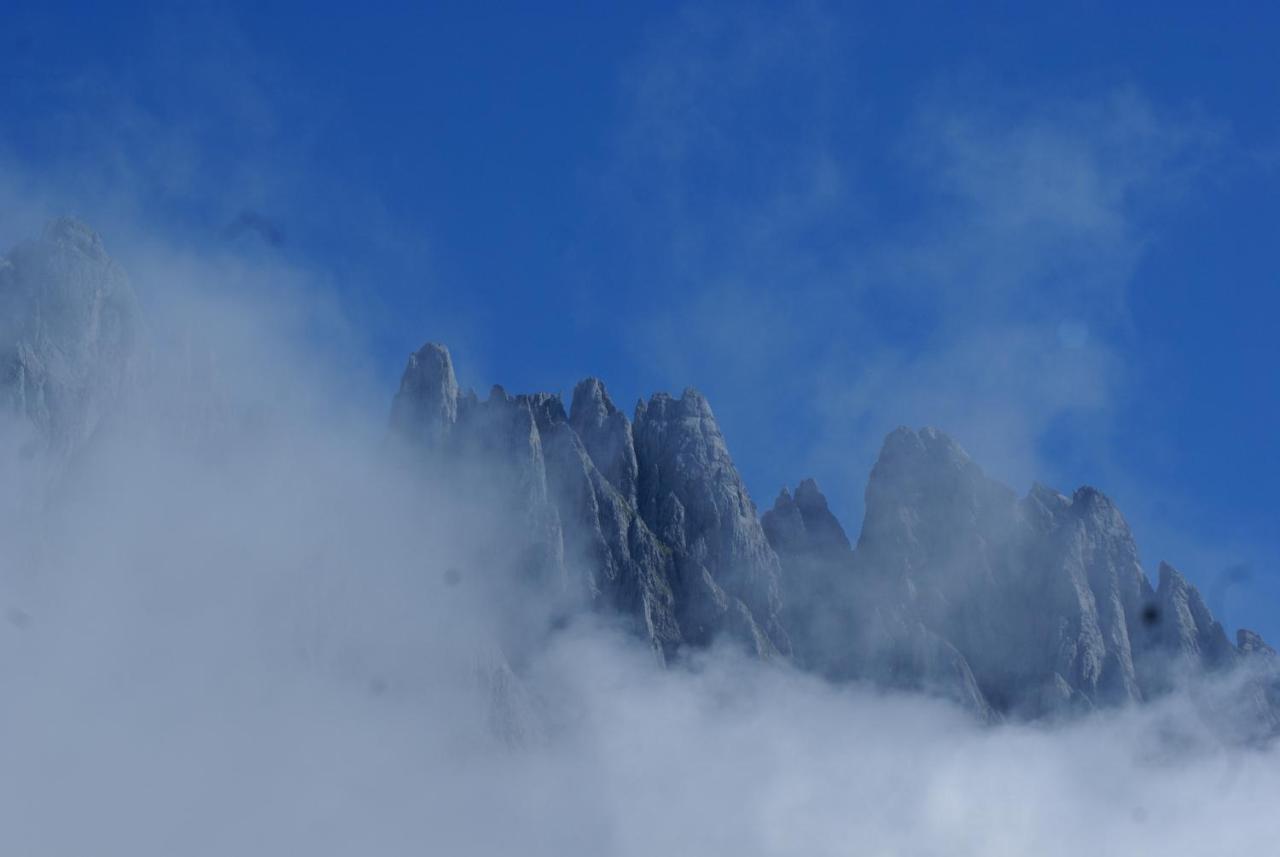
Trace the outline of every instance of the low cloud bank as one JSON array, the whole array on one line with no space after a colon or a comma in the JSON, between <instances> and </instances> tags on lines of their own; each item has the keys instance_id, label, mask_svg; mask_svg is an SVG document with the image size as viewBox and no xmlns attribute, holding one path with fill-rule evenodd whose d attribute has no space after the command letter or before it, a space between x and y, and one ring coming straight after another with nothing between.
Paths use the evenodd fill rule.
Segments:
<instances>
[{"instance_id":1,"label":"low cloud bank","mask_svg":"<svg viewBox=\"0 0 1280 857\"><path fill-rule=\"evenodd\" d=\"M153 329L190 333L153 342L137 397L64 469L48 496L19 489L39 481L36 459L5 453L6 515L0 535L0 688L0 827L6 852L18 854L743 854L1042 855L1254 852L1280 835L1274 812L1280 772L1275 748L1245 748L1223 738L1209 696L1190 693L1060 724L983 726L944 702L829 683L719 648L664 669L642 644L583 614L544 636L511 636L511 609L550 620L560 605L499 599L509 570L480 563L475 547L502 534L501 514L387 455L385 412L344 391L355 373L330 371L334 356L299 337L277 342L260 335L289 303L188 301L177 290ZM192 353L210 355L206 371L191 373ZM213 418L190 408L218 402Z\"/></svg>"}]
</instances>

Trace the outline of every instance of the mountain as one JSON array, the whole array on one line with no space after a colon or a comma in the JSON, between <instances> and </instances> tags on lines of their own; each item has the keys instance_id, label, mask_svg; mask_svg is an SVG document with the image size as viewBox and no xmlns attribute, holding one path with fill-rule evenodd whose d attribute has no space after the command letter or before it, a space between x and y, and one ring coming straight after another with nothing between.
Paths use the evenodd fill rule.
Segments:
<instances>
[{"instance_id":1,"label":"mountain","mask_svg":"<svg viewBox=\"0 0 1280 857\"><path fill-rule=\"evenodd\" d=\"M1082 487L1067 496L1037 483L1024 497L988 477L955 441L936 429L898 429L887 435L866 487L865 517L854 542L812 478L780 493L770 510L759 516L707 399L692 388L638 402L630 418L617 407L601 380L587 377L574 388L568 409L555 393L510 394L495 385L484 399L459 387L450 352L431 342L410 356L391 406L389 446L397 461L467 511L472 524L456 535L503 618L498 640L483 642L477 672L506 738L536 733L537 697L521 683L521 665L571 617L585 610L644 641L661 662L673 662L723 640L758 658L792 664L836 682L856 681L950 698L985 720L1054 717L1154 699L1188 682L1243 675L1232 706L1248 715L1250 735L1280 733L1280 658L1255 632L1240 630L1233 644L1201 595L1173 566L1161 563L1155 587L1143 571L1134 537L1118 508L1096 488ZM63 218L0 262L0 419L21 429L7 434L21 456L65 460L82 453L132 394L139 329L137 304L126 278L89 227ZM185 392L206 389L181 380Z\"/></svg>"},{"instance_id":2,"label":"mountain","mask_svg":"<svg viewBox=\"0 0 1280 857\"><path fill-rule=\"evenodd\" d=\"M1066 496L1037 483L1025 497L988 478L955 441L936 429L898 429L887 436L866 488L866 517L854 545L812 478L782 493L759 519L706 398L689 388L678 399L662 393L638 404L631 421L614 405L600 379L588 378L576 386L568 416L555 394L510 396L497 387L484 402L471 393L459 393L448 349L430 343L411 357L392 409L392 431L434 468L462 467L450 477L474 483L470 470L503 473L503 496L516 497L531 524L517 540L522 550L542 559L528 573L582 596L593 609L624 620L666 660L720 638L736 640L759 657L784 658L836 681L862 680L950 697L986 720L1055 716L1155 698L1193 676L1225 674L1251 653L1262 659L1267 645L1247 630L1233 646L1194 586L1168 564L1161 564L1156 588L1149 583L1125 517L1103 493L1085 486Z\"/></svg>"},{"instance_id":3,"label":"mountain","mask_svg":"<svg viewBox=\"0 0 1280 857\"><path fill-rule=\"evenodd\" d=\"M576 386L568 414L557 394L511 395L496 386L485 400L459 390L448 350L431 342L411 356L392 406L391 433L408 447L419 451L423 467L469 491L491 496L522 524L498 541L523 568L522 583L532 580L616 614L638 631L664 661L685 646L704 646L721 634L737 639L761 658L789 654L790 644L781 622L780 567L707 401L691 388L678 399L660 393L636 407L634 421L619 412L599 379L586 379Z\"/></svg>"},{"instance_id":4,"label":"mountain","mask_svg":"<svg viewBox=\"0 0 1280 857\"><path fill-rule=\"evenodd\" d=\"M797 622L812 628L798 656L810 667L835 677L865 677L932 689L960 700L983 715L1039 717L1155 698L1189 676L1225 673L1250 652L1265 652L1265 645L1255 633L1243 630L1234 647L1194 586L1168 564L1160 564L1158 586L1153 589L1140 565L1136 543L1119 509L1097 489L1083 486L1068 497L1037 483L1024 498L985 476L958 444L936 429L899 429L887 436L867 487L865 520L855 549L845 548L831 537L826 503L810 480L801 486L808 498L803 506L784 493L763 520L783 564ZM938 657L911 659L911 651L932 650Z\"/></svg>"},{"instance_id":5,"label":"mountain","mask_svg":"<svg viewBox=\"0 0 1280 857\"><path fill-rule=\"evenodd\" d=\"M136 335L136 301L124 272L110 259L99 236L83 224L67 217L50 222L41 238L20 244L0 261L0 411L27 428L27 454L43 451L65 456L83 445L110 415L126 388L133 361Z\"/></svg>"}]
</instances>

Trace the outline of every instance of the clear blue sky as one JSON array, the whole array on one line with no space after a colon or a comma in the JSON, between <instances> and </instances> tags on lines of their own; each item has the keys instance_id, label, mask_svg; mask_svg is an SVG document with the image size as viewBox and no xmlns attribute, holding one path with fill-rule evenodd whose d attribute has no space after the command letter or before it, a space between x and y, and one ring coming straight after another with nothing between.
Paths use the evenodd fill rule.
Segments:
<instances>
[{"instance_id":1,"label":"clear blue sky","mask_svg":"<svg viewBox=\"0 0 1280 857\"><path fill-rule=\"evenodd\" d=\"M175 241L287 258L331 284L370 344L389 398L406 354L429 337L451 343L464 383L565 391L583 374L601 375L627 407L639 395L694 384L708 394L759 505L768 506L780 485L815 475L853 532L878 439L897 424L934 424L953 433L993 473L1023 491L1035 477L1066 491L1086 481L1111 494L1130 517L1148 565L1167 558L1207 589L1232 626L1246 623L1280 639L1280 527L1277 522L1280 312L1280 11L1268 4L740 4L428 4L246 4L240 11L169 11L167 5L19 3L7 3L0 52L0 164L10 193L89 217L111 205ZM246 211L279 229L279 246L225 230ZM1252 577L1223 594L1221 571L1242 563ZM3 240L14 241L24 220L5 216Z\"/></svg>"}]
</instances>

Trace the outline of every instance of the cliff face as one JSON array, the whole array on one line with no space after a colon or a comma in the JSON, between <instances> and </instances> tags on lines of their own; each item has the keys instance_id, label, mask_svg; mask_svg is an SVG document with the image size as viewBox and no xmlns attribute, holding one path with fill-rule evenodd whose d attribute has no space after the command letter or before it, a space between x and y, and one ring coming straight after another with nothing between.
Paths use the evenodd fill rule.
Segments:
<instances>
[{"instance_id":1,"label":"cliff face","mask_svg":"<svg viewBox=\"0 0 1280 857\"><path fill-rule=\"evenodd\" d=\"M662 394L637 407L634 424L618 410L599 379L586 379L575 388L569 415L558 396L547 394L509 396L498 387L485 400L459 393L449 354L442 345L428 344L411 357L392 408L392 433L420 453L425 465L464 486L487 481L527 525L517 534L502 534L496 541L517 543L530 560L527 573L610 611L645 635L659 657L668 658L684 644L704 645L723 632L763 658L786 653L790 647L780 620L779 565L705 398L690 389L678 400Z\"/></svg>"},{"instance_id":2,"label":"cliff face","mask_svg":"<svg viewBox=\"0 0 1280 857\"><path fill-rule=\"evenodd\" d=\"M1190 676L1233 668L1248 650L1262 664L1266 645L1253 634L1232 645L1194 587L1168 565L1161 565L1158 588L1149 585L1127 522L1109 498L1087 486L1067 496L1037 484L1024 498L989 478L954 441L935 429L897 430L887 437L866 489L866 515L855 547L812 479L783 492L759 520L707 400L694 390L638 403L633 422L617 409L601 381L589 377L575 388L569 415L555 395L509 396L498 387L483 401L458 391L447 349L433 343L412 356L393 407L392 428L433 467L479 468L530 522L516 541L540 560L528 573L584 597L595 609L635 629L663 659L722 638L736 639L759 657L782 657L836 681L861 680L949 697L985 719L1053 716L1152 698ZM477 476L454 469L450 477L474 484ZM1253 695L1269 700L1265 683Z\"/></svg>"},{"instance_id":3,"label":"cliff face","mask_svg":"<svg viewBox=\"0 0 1280 857\"><path fill-rule=\"evenodd\" d=\"M520 652L582 607L644 639L662 661L728 639L757 657L786 660L836 681L858 680L950 697L985 719L1050 716L1154 698L1196 675L1248 674L1240 702L1268 734L1280 731L1280 660L1260 636L1241 630L1234 645L1195 587L1171 566L1162 563L1154 589L1141 568L1136 543L1121 513L1106 496L1087 486L1068 496L1036 484L1024 498L987 477L957 443L935 429L898 429L887 436L866 488L866 515L854 545L813 479L781 492L771 509L759 517L708 401L694 389L639 402L631 419L615 406L603 382L589 377L575 387L568 412L558 394L513 395L495 386L484 399L459 388L449 351L429 343L410 357L391 408L390 427L407 467L419 469L453 501L477 511L467 532L457 533L478 566L504 569L493 592L511 629L485 663L497 686L517 689ZM0 413L9 454L63 461L88 446L132 389L138 323L136 301L123 273L91 230L73 220L59 220L0 260Z\"/></svg>"},{"instance_id":4,"label":"cliff face","mask_svg":"<svg viewBox=\"0 0 1280 857\"><path fill-rule=\"evenodd\" d=\"M808 527L796 525L796 504L785 493L765 516L766 530L781 557L790 589L800 601L789 608L795 623L825 630L806 637L803 656L817 669L839 676L860 676L930 688L997 715L1042 716L1152 698L1188 676L1233 668L1246 651L1263 651L1265 643L1248 631L1234 647L1196 589L1171 567L1162 563L1158 588L1153 590L1141 567L1133 537L1120 511L1099 491L1085 486L1068 497L1038 484L1023 498L988 478L957 444L938 431L900 429L887 436L866 491L866 516L855 551L830 550L830 537L810 537ZM905 653L931 645L935 657L910 659Z\"/></svg>"},{"instance_id":5,"label":"cliff face","mask_svg":"<svg viewBox=\"0 0 1280 857\"><path fill-rule=\"evenodd\" d=\"M132 365L136 334L136 301L123 271L108 256L101 240L92 230L75 220L64 218L49 223L40 239L19 244L0 263L0 410L27 428L29 453L43 452L64 458L89 439L109 416L125 391Z\"/></svg>"}]
</instances>

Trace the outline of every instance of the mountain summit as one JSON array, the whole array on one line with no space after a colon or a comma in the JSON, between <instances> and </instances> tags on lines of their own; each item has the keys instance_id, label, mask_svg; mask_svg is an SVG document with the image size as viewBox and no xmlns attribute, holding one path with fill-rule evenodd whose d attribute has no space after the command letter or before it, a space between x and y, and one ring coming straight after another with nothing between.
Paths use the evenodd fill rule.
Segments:
<instances>
[{"instance_id":1,"label":"mountain summit","mask_svg":"<svg viewBox=\"0 0 1280 857\"><path fill-rule=\"evenodd\" d=\"M437 471L443 466L516 472L513 486L539 486L520 506L543 523L521 537L553 565L556 584L636 629L665 660L722 639L737 640L760 658L784 658L836 681L859 680L947 696L987 719L1057 716L1157 697L1191 676L1224 674L1267 645L1247 630L1233 646L1195 588L1165 563L1154 588L1146 577L1128 523L1107 496L1086 485L1068 496L1038 484L1024 497L987 477L959 444L938 429L898 429L887 435L866 487L866 514L855 546L813 479L805 479L758 517L707 399L692 388L675 397L661 392L638 404L631 421L614 405L602 380L588 377L575 387L568 417L556 394L508 395L498 387L485 401L458 392L447 349L431 343L411 357L392 411L392 433L427 453L420 459Z\"/></svg>"},{"instance_id":2,"label":"mountain summit","mask_svg":"<svg viewBox=\"0 0 1280 857\"><path fill-rule=\"evenodd\" d=\"M30 444L64 456L85 442L109 415L124 391L132 363L136 334L136 301L124 272L108 257L101 238L84 224L68 217L49 222L41 238L20 244L0 261L0 410L16 417L31 430Z\"/></svg>"},{"instance_id":3,"label":"mountain summit","mask_svg":"<svg viewBox=\"0 0 1280 857\"><path fill-rule=\"evenodd\" d=\"M448 348L430 342L410 356L391 406L390 435L397 462L461 508L477 510L455 537L478 568L486 570L507 631L494 662L498 688L518 687L518 652L538 645L582 611L624 628L666 663L726 640L754 657L792 664L836 682L860 681L951 698L984 719L1054 717L1154 699L1191 680L1244 675L1237 701L1266 735L1280 733L1280 659L1256 633L1241 629L1234 644L1195 586L1169 564L1161 564L1154 587L1143 570L1131 528L1110 498L1088 486L1067 495L1037 484L1023 497L988 477L956 442L938 429L896 429L886 437L867 484L864 521L853 541L812 478L780 492L771 509L759 516L708 400L692 387L677 396L656 392L627 418L598 377L577 383L568 410L557 393L510 394L496 385L484 399L459 387ZM78 221L62 219L0 260L0 411L7 437L24 456L64 460L88 447L129 395L139 328L134 293L96 234Z\"/></svg>"}]
</instances>

